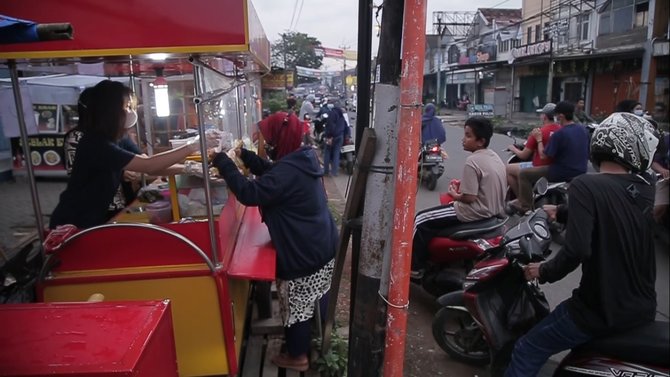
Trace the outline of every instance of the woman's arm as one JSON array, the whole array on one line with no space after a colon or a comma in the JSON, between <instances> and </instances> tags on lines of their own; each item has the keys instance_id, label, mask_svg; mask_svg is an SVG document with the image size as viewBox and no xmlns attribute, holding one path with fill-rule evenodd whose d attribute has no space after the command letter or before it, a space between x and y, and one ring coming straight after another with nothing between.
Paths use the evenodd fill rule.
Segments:
<instances>
[{"instance_id":1,"label":"woman's arm","mask_svg":"<svg viewBox=\"0 0 670 377\"><path fill-rule=\"evenodd\" d=\"M260 157L256 154L251 151L245 149L241 149L240 158L245 165L250 170L252 174L259 176L268 170L272 165L270 162Z\"/></svg>"},{"instance_id":2,"label":"woman's arm","mask_svg":"<svg viewBox=\"0 0 670 377\"><path fill-rule=\"evenodd\" d=\"M282 174L273 174L272 172L254 180L249 180L240 173L235 164L225 153L218 153L212 161L213 166L219 170L219 174L225 181L240 203L247 206L256 206L271 205L281 200L282 193L285 191L284 184L280 178Z\"/></svg>"},{"instance_id":3,"label":"woman's arm","mask_svg":"<svg viewBox=\"0 0 670 377\"><path fill-rule=\"evenodd\" d=\"M123 169L147 174L158 175L173 165L184 160L188 156L199 150L200 148L199 142L192 142L178 148L157 154L152 156L140 155L135 155L129 163Z\"/></svg>"}]
</instances>

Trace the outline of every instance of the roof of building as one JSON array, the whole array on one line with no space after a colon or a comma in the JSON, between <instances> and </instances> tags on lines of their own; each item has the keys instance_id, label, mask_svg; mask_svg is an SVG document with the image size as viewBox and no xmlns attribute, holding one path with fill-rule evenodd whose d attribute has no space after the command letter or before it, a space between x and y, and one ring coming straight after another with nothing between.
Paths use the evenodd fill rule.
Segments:
<instances>
[{"instance_id":1,"label":"roof of building","mask_svg":"<svg viewBox=\"0 0 670 377\"><path fill-rule=\"evenodd\" d=\"M522 19L522 10L520 9L483 8L477 9L486 20L487 24L491 24L494 19L499 26L503 26L511 24L520 22Z\"/></svg>"}]
</instances>

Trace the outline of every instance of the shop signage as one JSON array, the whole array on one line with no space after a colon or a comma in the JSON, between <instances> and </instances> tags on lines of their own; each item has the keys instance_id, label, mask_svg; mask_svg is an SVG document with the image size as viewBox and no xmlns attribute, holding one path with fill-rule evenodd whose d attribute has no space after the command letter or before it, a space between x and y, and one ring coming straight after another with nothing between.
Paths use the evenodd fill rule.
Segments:
<instances>
[{"instance_id":1,"label":"shop signage","mask_svg":"<svg viewBox=\"0 0 670 377\"><path fill-rule=\"evenodd\" d=\"M60 134L51 135L29 136L28 141L31 151L30 157L32 164L36 170L64 170L64 135ZM14 163L14 168L22 168L26 165L23 161L22 143L19 139L18 142L13 144L12 156L15 156Z\"/></svg>"},{"instance_id":2,"label":"shop signage","mask_svg":"<svg viewBox=\"0 0 670 377\"><path fill-rule=\"evenodd\" d=\"M509 63L511 64L515 59L546 54L551 52L551 40L547 40L549 41L544 41L533 44L522 46L517 48L513 48L511 51Z\"/></svg>"},{"instance_id":3,"label":"shop signage","mask_svg":"<svg viewBox=\"0 0 670 377\"><path fill-rule=\"evenodd\" d=\"M353 60L357 60L357 52L352 50L347 50L330 48L319 46L314 48L315 53L319 56L342 59Z\"/></svg>"},{"instance_id":4,"label":"shop signage","mask_svg":"<svg viewBox=\"0 0 670 377\"><path fill-rule=\"evenodd\" d=\"M491 119L494 115L494 105L490 104L468 104L468 117L477 116L483 116Z\"/></svg>"},{"instance_id":5,"label":"shop signage","mask_svg":"<svg viewBox=\"0 0 670 377\"><path fill-rule=\"evenodd\" d=\"M263 77L261 81L262 87L263 89L274 90L278 90L293 86L293 75L292 71L287 73L269 74Z\"/></svg>"},{"instance_id":6,"label":"shop signage","mask_svg":"<svg viewBox=\"0 0 670 377\"><path fill-rule=\"evenodd\" d=\"M296 66L296 72L298 76L305 77L315 78L332 77L336 76L340 74L339 72L335 72L323 70L308 68L306 67Z\"/></svg>"}]
</instances>

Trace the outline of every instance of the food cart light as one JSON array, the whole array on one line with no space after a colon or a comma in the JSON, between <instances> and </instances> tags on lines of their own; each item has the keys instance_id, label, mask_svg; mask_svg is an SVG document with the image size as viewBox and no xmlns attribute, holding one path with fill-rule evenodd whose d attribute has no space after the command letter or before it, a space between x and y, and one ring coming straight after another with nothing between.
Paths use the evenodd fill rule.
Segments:
<instances>
[{"instance_id":1,"label":"food cart light","mask_svg":"<svg viewBox=\"0 0 670 377\"><path fill-rule=\"evenodd\" d=\"M163 76L159 76L154 80L153 85L155 98L156 110L156 115L159 117L165 117L170 115L170 106L169 101L167 80Z\"/></svg>"},{"instance_id":2,"label":"food cart light","mask_svg":"<svg viewBox=\"0 0 670 377\"><path fill-rule=\"evenodd\" d=\"M167 53L152 53L148 55L150 59L156 61L164 61L167 59L168 55Z\"/></svg>"}]
</instances>

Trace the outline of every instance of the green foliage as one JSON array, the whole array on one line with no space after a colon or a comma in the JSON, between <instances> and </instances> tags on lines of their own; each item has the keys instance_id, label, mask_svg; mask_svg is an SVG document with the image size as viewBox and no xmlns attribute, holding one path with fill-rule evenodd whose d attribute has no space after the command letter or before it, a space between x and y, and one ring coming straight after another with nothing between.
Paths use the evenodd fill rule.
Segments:
<instances>
[{"instance_id":1,"label":"green foliage","mask_svg":"<svg viewBox=\"0 0 670 377\"><path fill-rule=\"evenodd\" d=\"M323 57L316 54L314 48L321 46L321 42L315 38L303 33L292 31L280 34L281 38L273 43L272 48L272 65L284 67L285 69L295 71L295 67L299 66L316 69L321 67Z\"/></svg>"},{"instance_id":2,"label":"green foliage","mask_svg":"<svg viewBox=\"0 0 670 377\"><path fill-rule=\"evenodd\" d=\"M321 339L319 338L313 340L313 346L317 349L320 357L314 362L321 377L343 377L347 375L348 357L348 343L347 339L338 334L334 329L331 336L331 344L328 353L324 355L321 351Z\"/></svg>"},{"instance_id":3,"label":"green foliage","mask_svg":"<svg viewBox=\"0 0 670 377\"><path fill-rule=\"evenodd\" d=\"M273 92L268 92L267 96L265 97L263 102L264 108L269 109L271 113L282 110L286 108L286 96L283 92L279 91Z\"/></svg>"}]
</instances>

